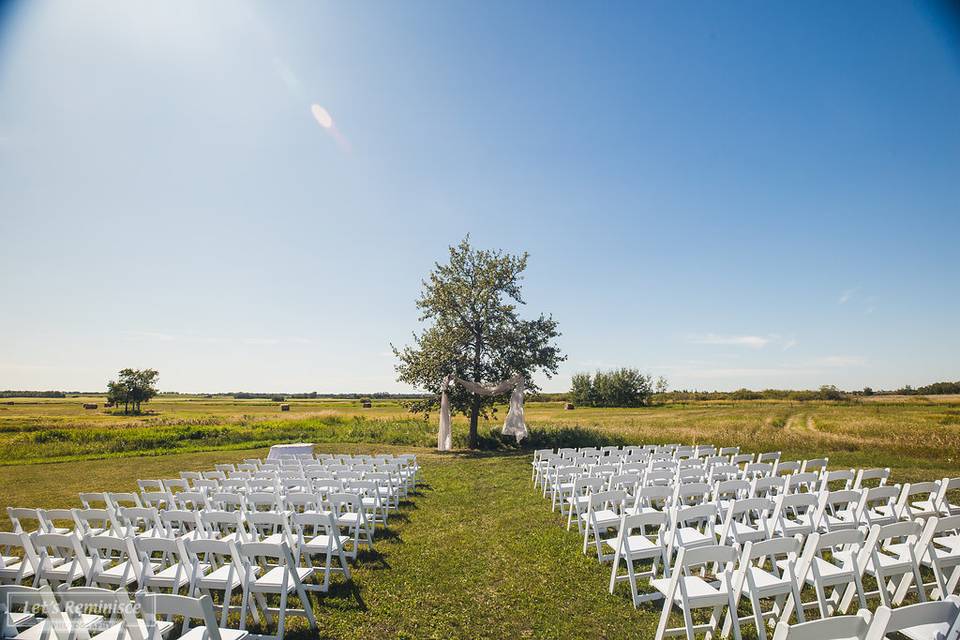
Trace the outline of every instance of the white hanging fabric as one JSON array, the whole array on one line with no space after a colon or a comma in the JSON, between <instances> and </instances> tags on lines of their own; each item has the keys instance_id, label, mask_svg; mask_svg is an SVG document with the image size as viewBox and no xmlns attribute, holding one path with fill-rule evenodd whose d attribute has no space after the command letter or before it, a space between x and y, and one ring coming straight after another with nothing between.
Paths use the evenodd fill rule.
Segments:
<instances>
[{"instance_id":1,"label":"white hanging fabric","mask_svg":"<svg viewBox=\"0 0 960 640\"><path fill-rule=\"evenodd\" d=\"M528 436L524 415L524 407L525 379L520 377L510 397L508 413L504 424L503 431L503 435L514 435L518 443Z\"/></svg>"},{"instance_id":2,"label":"white hanging fabric","mask_svg":"<svg viewBox=\"0 0 960 640\"><path fill-rule=\"evenodd\" d=\"M444 378L441 389L440 416L440 424L438 432L438 442L437 446L439 451L449 451L452 447L452 437L450 409L448 395L448 389L452 381L452 376L449 375Z\"/></svg>"},{"instance_id":3,"label":"white hanging fabric","mask_svg":"<svg viewBox=\"0 0 960 640\"><path fill-rule=\"evenodd\" d=\"M514 435L519 443L522 439L527 437L528 433L524 418L523 404L525 388L525 378L521 375L516 375L497 384L492 387L486 387L475 382L453 377L454 381L468 390L479 395L486 396L500 395L512 389L508 411L503 429L503 435Z\"/></svg>"}]
</instances>

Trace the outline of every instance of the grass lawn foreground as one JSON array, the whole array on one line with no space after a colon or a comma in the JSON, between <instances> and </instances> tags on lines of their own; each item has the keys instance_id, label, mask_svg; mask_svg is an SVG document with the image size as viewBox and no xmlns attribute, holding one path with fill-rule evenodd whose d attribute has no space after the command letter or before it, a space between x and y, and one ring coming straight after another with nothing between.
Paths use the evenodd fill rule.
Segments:
<instances>
[{"instance_id":1,"label":"grass lawn foreground","mask_svg":"<svg viewBox=\"0 0 960 640\"><path fill-rule=\"evenodd\" d=\"M391 516L388 530L378 530L374 552L361 554L354 576L354 589L334 588L330 594L314 596L320 637L345 638L547 637L552 638L652 637L659 613L659 603L633 610L625 583L614 596L607 593L609 567L581 554L578 534L565 531L561 518L530 484L529 451L506 451L437 453L423 446L334 442L317 445L317 452L416 452L422 468L422 487ZM706 404L608 414L583 412L576 418L553 407L531 407L535 437L584 437L607 441L739 442L746 451L783 449L785 458L831 456L831 467L891 466L895 483L958 476L957 454L959 445L956 403L844 406L747 403L713 407ZM106 458L41 463L5 458L0 469L0 528L8 530L7 506L76 507L80 491L132 491L138 478L174 477L181 470L210 469L217 462L235 462L247 457L266 457L266 448L242 448L239 442L218 450L142 455L130 451ZM43 432L43 416L23 421L21 430L10 420L4 437L15 438ZM289 617L289 637L312 637L302 619ZM69 415L57 428L66 431L94 428ZM370 419L362 418L362 437L376 438ZM177 420L203 422L203 416L181 416ZM756 637L751 627L744 626L745 638ZM285 440L290 434L281 429L274 437ZM114 429L138 429L126 422ZM394 409L382 418L398 419ZM113 417L96 417L95 421L111 422Z\"/></svg>"}]
</instances>

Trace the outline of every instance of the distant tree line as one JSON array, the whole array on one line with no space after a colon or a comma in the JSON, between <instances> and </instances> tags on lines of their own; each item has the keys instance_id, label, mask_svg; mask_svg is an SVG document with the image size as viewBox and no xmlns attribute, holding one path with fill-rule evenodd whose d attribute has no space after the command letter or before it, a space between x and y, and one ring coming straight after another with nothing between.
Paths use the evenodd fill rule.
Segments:
<instances>
[{"instance_id":1,"label":"distant tree line","mask_svg":"<svg viewBox=\"0 0 960 640\"><path fill-rule=\"evenodd\" d=\"M367 393L320 393L316 392L298 393L263 393L241 392L229 392L225 393L211 394L213 396L232 397L236 399L267 399L271 400L298 399L335 399L352 400L375 399L419 399L432 396L429 394L405 393L376 392L371 394Z\"/></svg>"},{"instance_id":2,"label":"distant tree line","mask_svg":"<svg viewBox=\"0 0 960 640\"><path fill-rule=\"evenodd\" d=\"M955 382L938 382L919 387L915 389L908 385L894 392L902 395L937 395L960 394L960 381Z\"/></svg>"},{"instance_id":3,"label":"distant tree line","mask_svg":"<svg viewBox=\"0 0 960 640\"><path fill-rule=\"evenodd\" d=\"M666 392L667 381L662 376L655 381L651 375L642 373L635 368L621 368L607 371L598 371L592 376L588 373L573 374L570 395L572 402L579 406L602 407L637 407L649 404L655 392Z\"/></svg>"},{"instance_id":4,"label":"distant tree line","mask_svg":"<svg viewBox=\"0 0 960 640\"><path fill-rule=\"evenodd\" d=\"M4 390L0 390L0 398L63 398L67 396L63 391L26 391Z\"/></svg>"}]
</instances>

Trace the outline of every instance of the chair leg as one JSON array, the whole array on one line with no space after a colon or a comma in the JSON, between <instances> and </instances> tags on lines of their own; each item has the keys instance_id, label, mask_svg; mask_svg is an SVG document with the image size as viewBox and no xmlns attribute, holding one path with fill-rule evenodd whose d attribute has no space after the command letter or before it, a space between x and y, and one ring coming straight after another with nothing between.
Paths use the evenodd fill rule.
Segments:
<instances>
[{"instance_id":1,"label":"chair leg","mask_svg":"<svg viewBox=\"0 0 960 640\"><path fill-rule=\"evenodd\" d=\"M327 592L329 589L331 567L332 565L332 556L331 549L328 547L325 557L324 577L321 589L323 592ZM330 544L332 545L332 541Z\"/></svg>"},{"instance_id":2,"label":"chair leg","mask_svg":"<svg viewBox=\"0 0 960 640\"><path fill-rule=\"evenodd\" d=\"M242 592L242 600L240 622L240 629L245 631L246 623L246 616L248 607L250 603L249 600L249 592L246 586L244 586ZM258 621L256 618L255 620L257 623Z\"/></svg>"},{"instance_id":3,"label":"chair leg","mask_svg":"<svg viewBox=\"0 0 960 640\"><path fill-rule=\"evenodd\" d=\"M232 594L232 590L231 585L227 585L225 591L224 589L221 616L221 627L227 628L230 605L230 601ZM245 617L245 610L242 615Z\"/></svg>"},{"instance_id":4,"label":"chair leg","mask_svg":"<svg viewBox=\"0 0 960 640\"><path fill-rule=\"evenodd\" d=\"M815 589L818 599L818 604L821 618L828 618L830 615L826 595L823 587L818 580L815 585ZM798 603L798 607L802 606L802 604Z\"/></svg>"},{"instance_id":5,"label":"chair leg","mask_svg":"<svg viewBox=\"0 0 960 640\"><path fill-rule=\"evenodd\" d=\"M283 640L287 605L288 594L286 589L282 589L280 596L280 602L278 616L277 631L276 640Z\"/></svg>"},{"instance_id":6,"label":"chair leg","mask_svg":"<svg viewBox=\"0 0 960 640\"><path fill-rule=\"evenodd\" d=\"M667 629L667 625L669 621L669 617L672 606L672 597L665 597L663 606L658 624L658 626L655 637L655 640L663 640Z\"/></svg>"},{"instance_id":7,"label":"chair leg","mask_svg":"<svg viewBox=\"0 0 960 640\"><path fill-rule=\"evenodd\" d=\"M296 588L298 595L301 600L303 608L311 629L316 629L317 625L311 603L302 583L299 579L296 579Z\"/></svg>"},{"instance_id":8,"label":"chair leg","mask_svg":"<svg viewBox=\"0 0 960 640\"><path fill-rule=\"evenodd\" d=\"M268 626L269 625L273 624L273 617L268 608L268 604L265 597L263 593L255 592L253 595L257 603L263 611L265 622Z\"/></svg>"},{"instance_id":9,"label":"chair leg","mask_svg":"<svg viewBox=\"0 0 960 640\"><path fill-rule=\"evenodd\" d=\"M687 640L695 640L695 634L691 611L684 601L684 605L682 608L685 627L685 631Z\"/></svg>"}]
</instances>

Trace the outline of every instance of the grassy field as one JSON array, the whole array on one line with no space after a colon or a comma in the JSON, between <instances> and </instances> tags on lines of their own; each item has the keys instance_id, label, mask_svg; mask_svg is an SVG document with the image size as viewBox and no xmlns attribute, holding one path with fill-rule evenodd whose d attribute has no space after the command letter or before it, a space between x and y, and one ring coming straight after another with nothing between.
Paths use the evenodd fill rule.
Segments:
<instances>
[{"instance_id":1,"label":"grassy field","mask_svg":"<svg viewBox=\"0 0 960 640\"><path fill-rule=\"evenodd\" d=\"M710 442L720 445L748 445L755 450L782 450L788 458L816 450L832 457L838 465L851 465L867 456L876 464L928 470L939 478L960 467L960 396L875 399L853 402L717 401L662 405L638 409L564 409L562 403L527 403L526 412L532 435L526 447L587 444L619 444L645 442ZM375 443L429 448L435 445L436 415L417 417L396 401L375 401L371 409L362 409L358 401L316 400L291 401L290 412L280 412L278 402L164 395L149 405L149 414L135 417L82 409L82 402L102 402L102 398L12 399L0 405L0 464L198 451L254 448L281 441L301 440L322 443ZM511 446L497 436L498 422L480 425L486 447L503 449ZM466 420L460 415L454 419L454 444L462 447L466 439Z\"/></svg>"},{"instance_id":2,"label":"grassy field","mask_svg":"<svg viewBox=\"0 0 960 640\"><path fill-rule=\"evenodd\" d=\"M658 613L656 606L634 610L625 591L610 596L605 590L609 569L580 553L578 536L563 529L559 516L530 487L527 449L437 454L428 448L435 442L435 415L426 423L410 416L396 403L375 403L371 410L345 401L294 401L291 414L280 414L275 402L168 397L150 405L154 415L132 418L80 409L81 398L61 400L26 400L0 406L0 447L5 465L0 471L0 528L7 528L5 506L76 507L76 493L89 490L133 490L137 478L155 478L266 453L261 447L280 440L304 439L322 443L317 450L358 452L415 451L422 464L424 485L378 537L376 551L360 558L353 590L340 588L316 600L321 637L352 638L387 637L652 637ZM531 404L526 408L535 443L595 444L660 441L738 444L748 451L779 449L788 457L831 456L831 466L891 466L896 483L960 475L960 403L957 398L933 401L911 398L904 401L871 401L860 403L706 402L628 410L564 410L561 404ZM203 436L171 441L169 435L198 430ZM458 419L455 432L462 443L466 425ZM70 456L83 456L90 460L55 461Z\"/></svg>"}]
</instances>

